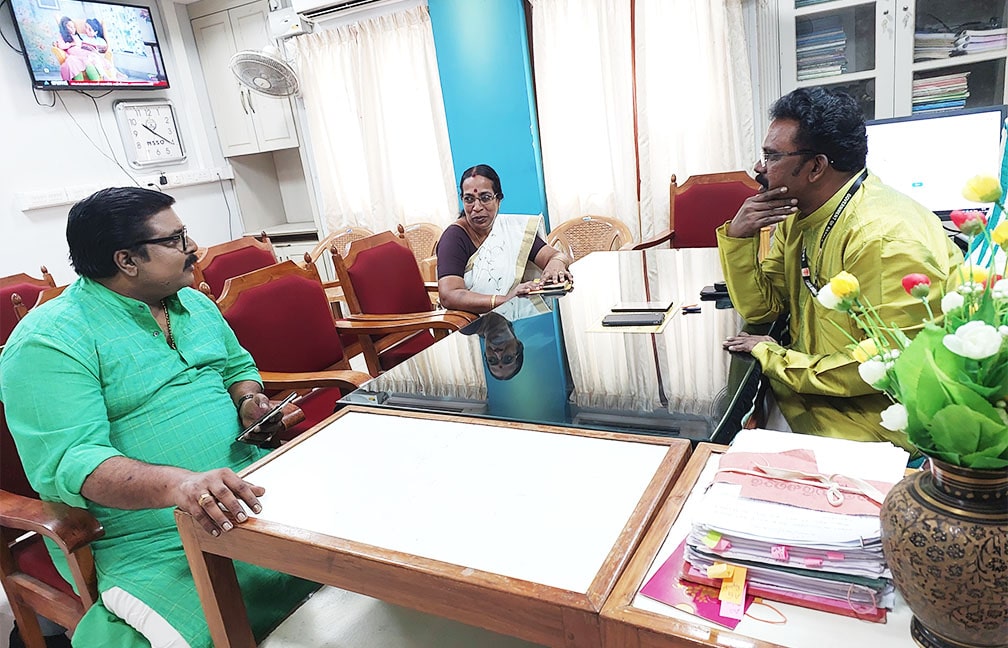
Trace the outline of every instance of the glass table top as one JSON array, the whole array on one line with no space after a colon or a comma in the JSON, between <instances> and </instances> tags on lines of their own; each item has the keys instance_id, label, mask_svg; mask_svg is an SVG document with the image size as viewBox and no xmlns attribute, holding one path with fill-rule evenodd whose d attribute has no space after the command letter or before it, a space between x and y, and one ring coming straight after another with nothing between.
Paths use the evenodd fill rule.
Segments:
<instances>
[{"instance_id":1,"label":"glass table top","mask_svg":"<svg viewBox=\"0 0 1008 648\"><path fill-rule=\"evenodd\" d=\"M656 250L595 252L571 265L575 289L564 296L547 298L537 308L520 298L503 305L348 394L341 402L414 410L444 412L506 420L688 438L694 441L728 441L751 411L759 376L758 365L750 356L723 351L721 341L743 329L742 320L727 301L700 301L700 290L722 278L717 249ZM604 327L601 320L620 302L672 301L662 324L656 327ZM698 312L683 312L683 306L699 306Z\"/></svg>"}]
</instances>

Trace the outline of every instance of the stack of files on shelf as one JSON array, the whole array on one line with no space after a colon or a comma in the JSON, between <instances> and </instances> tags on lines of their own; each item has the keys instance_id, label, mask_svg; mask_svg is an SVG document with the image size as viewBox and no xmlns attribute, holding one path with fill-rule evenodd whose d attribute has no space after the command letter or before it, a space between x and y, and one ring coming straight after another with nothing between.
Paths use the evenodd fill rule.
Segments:
<instances>
[{"instance_id":1,"label":"stack of files on shelf","mask_svg":"<svg viewBox=\"0 0 1008 648\"><path fill-rule=\"evenodd\" d=\"M981 52L1006 49L1008 45L1008 28L1001 28L997 29L977 30L963 30L957 34L954 44L954 53L959 54L972 54Z\"/></svg>"},{"instance_id":2,"label":"stack of files on shelf","mask_svg":"<svg viewBox=\"0 0 1008 648\"><path fill-rule=\"evenodd\" d=\"M846 52L847 39L838 16L826 16L800 21L796 26L796 49L797 77L799 81L839 75L845 72L847 67Z\"/></svg>"},{"instance_id":3,"label":"stack of files on shelf","mask_svg":"<svg viewBox=\"0 0 1008 648\"><path fill-rule=\"evenodd\" d=\"M722 588L740 574L745 586L740 593L882 623L895 597L890 574L881 549L880 499L903 477L909 453L889 443L869 443L809 436L795 449L796 435L762 430L742 430L720 460L718 473L697 509L686 544L681 579ZM841 502L829 490L830 483L840 485Z\"/></svg>"},{"instance_id":4,"label":"stack of files on shelf","mask_svg":"<svg viewBox=\"0 0 1008 648\"><path fill-rule=\"evenodd\" d=\"M912 113L916 114L963 108L969 95L968 86L968 79L969 71L925 78L915 78L912 83Z\"/></svg>"},{"instance_id":5,"label":"stack of files on shelf","mask_svg":"<svg viewBox=\"0 0 1008 648\"><path fill-rule=\"evenodd\" d=\"M914 61L950 58L955 46L956 34L951 32L929 32L919 31L914 34Z\"/></svg>"}]
</instances>

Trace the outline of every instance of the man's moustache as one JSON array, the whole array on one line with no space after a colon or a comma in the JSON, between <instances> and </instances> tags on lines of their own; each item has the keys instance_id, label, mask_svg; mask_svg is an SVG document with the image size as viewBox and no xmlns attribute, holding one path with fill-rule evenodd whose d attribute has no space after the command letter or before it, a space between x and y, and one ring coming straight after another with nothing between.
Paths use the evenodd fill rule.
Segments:
<instances>
[{"instance_id":1,"label":"man's moustache","mask_svg":"<svg viewBox=\"0 0 1008 648\"><path fill-rule=\"evenodd\" d=\"M185 266L187 269L195 265L199 258L195 255L190 255L186 260Z\"/></svg>"},{"instance_id":2,"label":"man's moustache","mask_svg":"<svg viewBox=\"0 0 1008 648\"><path fill-rule=\"evenodd\" d=\"M765 174L761 173L756 175L755 180L762 186L764 191L769 188L769 181Z\"/></svg>"}]
</instances>

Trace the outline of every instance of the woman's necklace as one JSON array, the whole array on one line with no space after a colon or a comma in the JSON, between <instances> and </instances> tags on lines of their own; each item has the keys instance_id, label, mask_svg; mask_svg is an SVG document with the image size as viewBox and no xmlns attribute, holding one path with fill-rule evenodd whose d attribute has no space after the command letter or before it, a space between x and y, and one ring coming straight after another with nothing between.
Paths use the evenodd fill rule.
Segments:
<instances>
[{"instance_id":1,"label":"woman's necklace","mask_svg":"<svg viewBox=\"0 0 1008 648\"><path fill-rule=\"evenodd\" d=\"M161 299L161 305L164 312L167 331L166 338L169 346L174 350L176 347L173 336L169 312L165 300Z\"/></svg>"}]
</instances>

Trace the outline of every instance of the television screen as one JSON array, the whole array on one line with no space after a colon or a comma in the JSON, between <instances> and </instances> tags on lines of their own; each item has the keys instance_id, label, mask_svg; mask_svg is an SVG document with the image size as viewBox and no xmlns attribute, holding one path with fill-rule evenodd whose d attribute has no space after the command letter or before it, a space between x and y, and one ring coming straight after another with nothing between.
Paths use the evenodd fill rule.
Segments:
<instances>
[{"instance_id":1,"label":"television screen","mask_svg":"<svg viewBox=\"0 0 1008 648\"><path fill-rule=\"evenodd\" d=\"M929 115L868 121L867 126L868 153L866 166L887 184L916 200L940 216L945 216L952 210L979 207L962 198L961 191L967 180L979 174L999 176L1001 157L1000 140L1007 106L995 106Z\"/></svg>"},{"instance_id":2,"label":"television screen","mask_svg":"<svg viewBox=\"0 0 1008 648\"><path fill-rule=\"evenodd\" d=\"M50 0L11 0L14 21L34 87L48 90L71 89L106 89L117 88L140 89L169 87L160 48L149 7L92 1Z\"/></svg>"}]
</instances>

